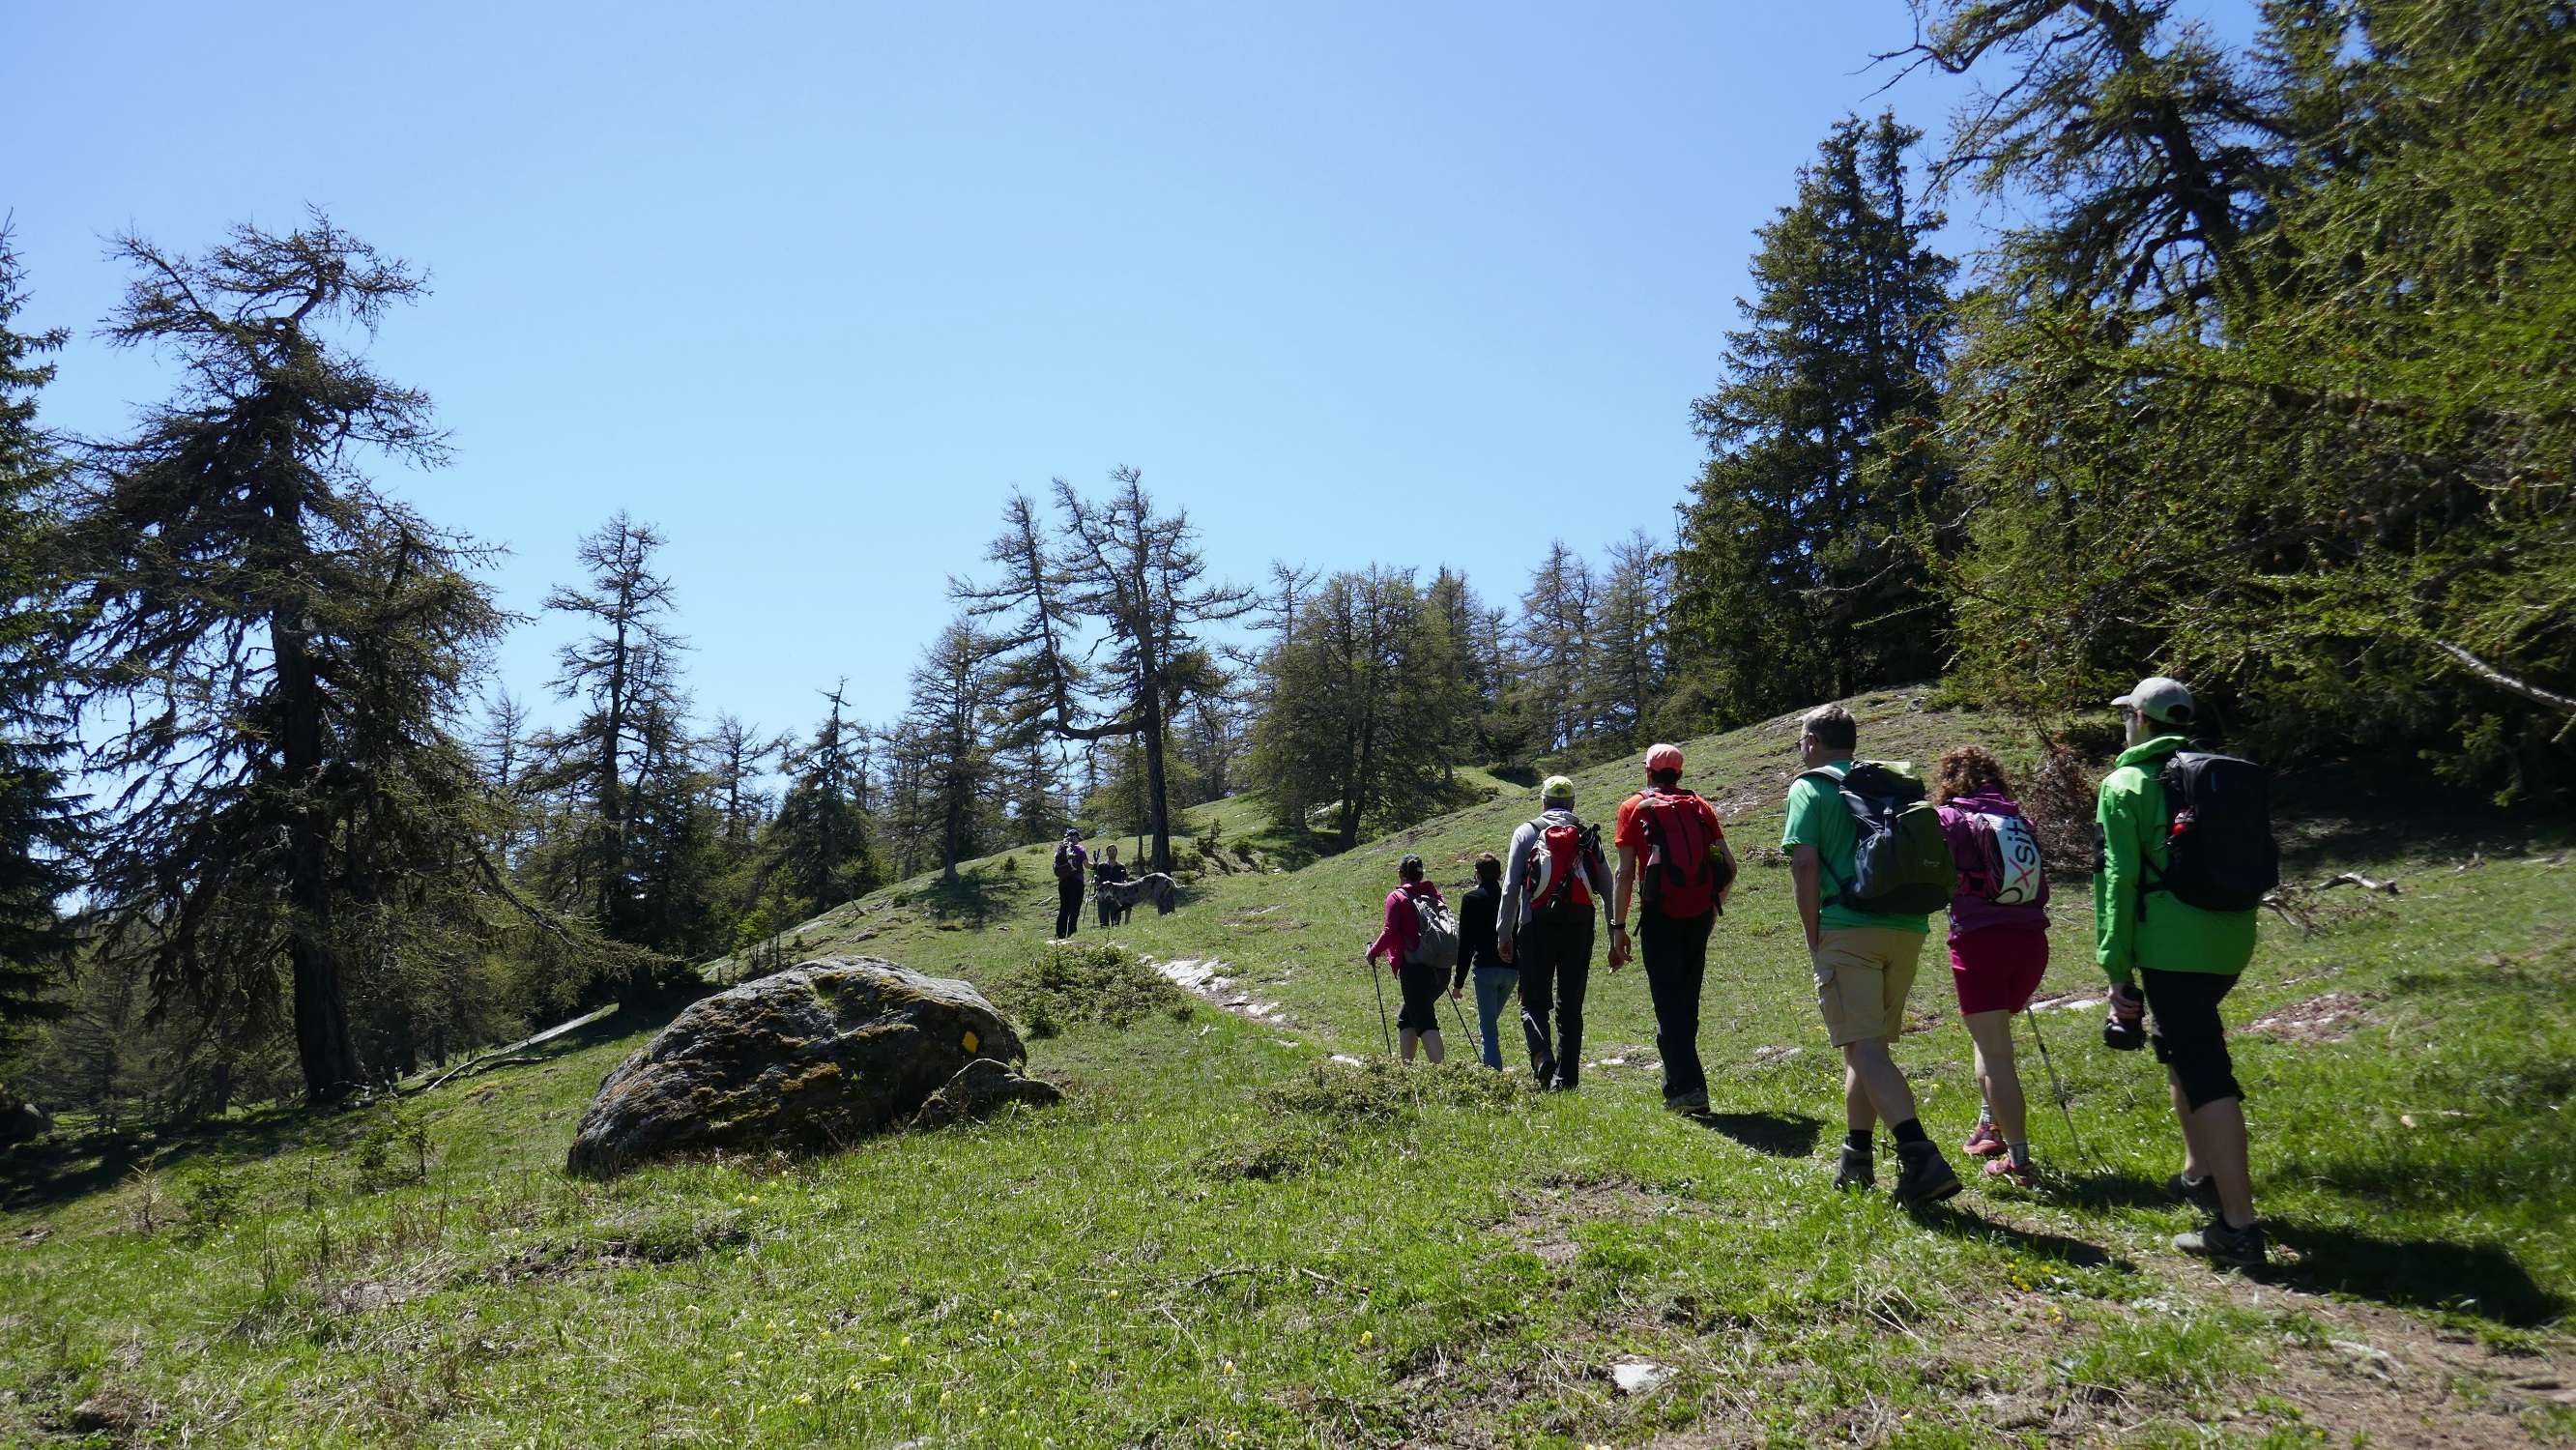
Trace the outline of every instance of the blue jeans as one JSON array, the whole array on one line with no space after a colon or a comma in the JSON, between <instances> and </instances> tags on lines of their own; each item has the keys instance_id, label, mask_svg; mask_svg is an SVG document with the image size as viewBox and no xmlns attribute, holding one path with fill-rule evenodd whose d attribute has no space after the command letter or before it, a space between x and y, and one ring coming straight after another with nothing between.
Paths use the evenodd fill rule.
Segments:
<instances>
[{"instance_id":1,"label":"blue jeans","mask_svg":"<svg viewBox=\"0 0 2576 1450\"><path fill-rule=\"evenodd\" d=\"M1473 984L1478 1005L1482 1042L1482 1062L1490 1069L1500 1071L1503 1065L1500 1029L1506 1009L1513 1003L1518 991L1519 971L1513 967L1480 967L1473 970Z\"/></svg>"}]
</instances>

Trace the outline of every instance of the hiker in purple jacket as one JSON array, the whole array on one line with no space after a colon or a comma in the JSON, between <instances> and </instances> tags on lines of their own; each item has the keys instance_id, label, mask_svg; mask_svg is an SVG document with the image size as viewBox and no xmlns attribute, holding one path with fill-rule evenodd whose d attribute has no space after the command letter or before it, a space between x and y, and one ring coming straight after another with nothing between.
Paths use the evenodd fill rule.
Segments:
<instances>
[{"instance_id":1,"label":"hiker in purple jacket","mask_svg":"<svg viewBox=\"0 0 2576 1450\"><path fill-rule=\"evenodd\" d=\"M1986 1176L2028 1187L2036 1180L2028 1142L2027 1108L2015 1061L2010 1018L2030 1002L2048 963L2047 883L2035 835L2013 800L2000 762L1983 747L1962 744L1944 753L1934 768L1929 789L1959 871L1949 915L1949 943L1953 980L1963 1020L1975 1046L1975 1073L1984 1099L1978 1124L1962 1146L1967 1155L1988 1158Z\"/></svg>"}]
</instances>

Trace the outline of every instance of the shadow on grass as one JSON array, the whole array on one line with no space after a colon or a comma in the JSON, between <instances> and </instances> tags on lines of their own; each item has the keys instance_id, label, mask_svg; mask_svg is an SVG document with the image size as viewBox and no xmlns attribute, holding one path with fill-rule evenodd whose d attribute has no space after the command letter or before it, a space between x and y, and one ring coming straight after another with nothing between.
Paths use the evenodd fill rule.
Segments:
<instances>
[{"instance_id":1,"label":"shadow on grass","mask_svg":"<svg viewBox=\"0 0 2576 1450\"><path fill-rule=\"evenodd\" d=\"M939 880L915 893L915 899L935 921L963 920L982 928L990 918L1009 909L1010 899L1004 888L1022 888L1018 873L989 872L980 868L961 872L954 881ZM989 876L1002 876L997 884Z\"/></svg>"},{"instance_id":2,"label":"shadow on grass","mask_svg":"<svg viewBox=\"0 0 2576 1450\"><path fill-rule=\"evenodd\" d=\"M272 1156L330 1133L336 1124L354 1127L367 1108L297 1106L268 1106L233 1116L153 1125L115 1132L91 1131L72 1136L60 1134L0 1151L0 1212L20 1212L53 1206L113 1188L140 1167L174 1170L207 1153L235 1159ZM645 1030L658 1030L705 991L640 996L615 1014L512 1056L531 1059L452 1079L432 1093L407 1095L400 1102L437 1105L490 1076L508 1076Z\"/></svg>"},{"instance_id":3,"label":"shadow on grass","mask_svg":"<svg viewBox=\"0 0 2576 1450\"><path fill-rule=\"evenodd\" d=\"M2165 1192L2160 1182L2126 1170L2098 1169L2082 1176L2053 1174L2041 1177L2041 1186L2033 1192L2043 1200L2057 1206L2101 1210L2121 1208L2177 1208L2177 1201Z\"/></svg>"},{"instance_id":4,"label":"shadow on grass","mask_svg":"<svg viewBox=\"0 0 2576 1450\"><path fill-rule=\"evenodd\" d=\"M1952 1236L2009 1246L2035 1256L2085 1268L2115 1267L2124 1271L2134 1267L2129 1262L2092 1243L2062 1235L2023 1228L1984 1217L1952 1201L1928 1206L1910 1206L1907 1212L1929 1229Z\"/></svg>"},{"instance_id":5,"label":"shadow on grass","mask_svg":"<svg viewBox=\"0 0 2576 1450\"><path fill-rule=\"evenodd\" d=\"M1705 1126L1754 1151L1781 1158L1805 1158L1813 1153L1825 1127L1821 1119L1801 1114L1766 1112L1716 1112L1697 1119Z\"/></svg>"},{"instance_id":6,"label":"shadow on grass","mask_svg":"<svg viewBox=\"0 0 2576 1450\"><path fill-rule=\"evenodd\" d=\"M125 1131L92 1131L69 1137L59 1134L0 1152L0 1211L17 1212L53 1206L114 1187L137 1168L149 1163L165 1168L175 1167L202 1153L218 1149L232 1155L259 1156L285 1151L317 1125L335 1116L331 1110L294 1107L259 1108L247 1115Z\"/></svg>"},{"instance_id":7,"label":"shadow on grass","mask_svg":"<svg viewBox=\"0 0 2576 1450\"><path fill-rule=\"evenodd\" d=\"M2298 1252L2296 1264L2278 1264L2258 1277L2270 1282L2315 1293L2342 1293L2395 1307L2448 1310L2518 1327L2543 1325L2569 1312L2569 1300L2539 1285L2511 1255L2496 1247L2417 1239L2384 1239L2347 1230L2274 1224L2269 1229L2277 1243Z\"/></svg>"},{"instance_id":8,"label":"shadow on grass","mask_svg":"<svg viewBox=\"0 0 2576 1450\"><path fill-rule=\"evenodd\" d=\"M1279 866L1291 872L1299 871L1321 859L1340 854L1343 849L1336 834L1329 832L1292 830L1273 825L1268 829L1235 838L1238 846L1248 845L1257 851L1267 863Z\"/></svg>"}]
</instances>

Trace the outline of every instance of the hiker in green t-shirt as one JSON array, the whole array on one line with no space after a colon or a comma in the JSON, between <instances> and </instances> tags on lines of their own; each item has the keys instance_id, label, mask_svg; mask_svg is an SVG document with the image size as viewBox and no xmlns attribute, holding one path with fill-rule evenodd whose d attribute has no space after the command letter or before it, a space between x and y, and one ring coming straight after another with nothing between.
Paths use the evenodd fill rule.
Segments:
<instances>
[{"instance_id":1,"label":"hiker in green t-shirt","mask_svg":"<svg viewBox=\"0 0 2576 1450\"><path fill-rule=\"evenodd\" d=\"M1906 1001L1929 930L1927 914L1877 914L1850 909L1839 900L1856 878L1854 857L1859 833L1836 783L1853 762L1857 725L1845 707L1829 703L1804 716L1798 744L1803 772L1791 785L1782 848L1791 853L1795 897L1810 953L1818 1000L1831 1042L1844 1057L1847 1136L1835 1181L1837 1188L1874 1187L1873 1130L1881 1118L1890 1125L1900 1161L1895 1196L1910 1202L1934 1202L1961 1191L1960 1180L1919 1123L1914 1096L1890 1051L1904 1025Z\"/></svg>"}]
</instances>

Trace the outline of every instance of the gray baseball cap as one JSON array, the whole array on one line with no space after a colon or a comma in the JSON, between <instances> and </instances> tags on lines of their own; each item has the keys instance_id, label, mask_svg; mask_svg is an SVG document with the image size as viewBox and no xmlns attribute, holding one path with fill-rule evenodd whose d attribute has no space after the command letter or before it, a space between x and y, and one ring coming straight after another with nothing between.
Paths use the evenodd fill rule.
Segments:
<instances>
[{"instance_id":1,"label":"gray baseball cap","mask_svg":"<svg viewBox=\"0 0 2576 1450\"><path fill-rule=\"evenodd\" d=\"M2164 724L2187 725L2193 722L2194 704L2190 689L2171 677L2156 676L2143 679L2127 694L2113 699L2113 705L2134 707L2149 718Z\"/></svg>"}]
</instances>

